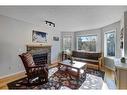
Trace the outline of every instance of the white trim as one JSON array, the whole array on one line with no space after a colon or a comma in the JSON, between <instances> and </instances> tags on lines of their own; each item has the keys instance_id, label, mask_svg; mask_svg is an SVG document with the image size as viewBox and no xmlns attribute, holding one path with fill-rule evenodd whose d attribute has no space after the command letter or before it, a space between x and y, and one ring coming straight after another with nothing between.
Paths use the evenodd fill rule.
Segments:
<instances>
[{"instance_id":1,"label":"white trim","mask_svg":"<svg viewBox=\"0 0 127 95\"><path fill-rule=\"evenodd\" d=\"M0 79L1 79L13 76L17 74L19 74L25 72L25 70L21 71L14 73L3 76L0 77Z\"/></svg>"},{"instance_id":2,"label":"white trim","mask_svg":"<svg viewBox=\"0 0 127 95\"><path fill-rule=\"evenodd\" d=\"M115 71L115 68L112 68L108 66L106 66L104 67L113 71Z\"/></svg>"},{"instance_id":3,"label":"white trim","mask_svg":"<svg viewBox=\"0 0 127 95\"><path fill-rule=\"evenodd\" d=\"M112 30L111 30L104 32L104 53L104 57L116 57L116 29ZM115 56L107 56L107 53L105 55L105 52L107 52L106 50L108 49L105 49L106 44L105 41L106 43L106 38L105 34L109 33L113 32L114 32L115 38Z\"/></svg>"}]
</instances>

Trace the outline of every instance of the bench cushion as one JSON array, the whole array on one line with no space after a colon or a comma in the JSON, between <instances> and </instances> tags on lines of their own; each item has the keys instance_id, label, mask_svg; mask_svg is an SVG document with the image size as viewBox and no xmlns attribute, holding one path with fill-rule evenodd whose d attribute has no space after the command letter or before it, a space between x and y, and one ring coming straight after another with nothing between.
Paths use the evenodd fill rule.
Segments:
<instances>
[{"instance_id":1,"label":"bench cushion","mask_svg":"<svg viewBox=\"0 0 127 95\"><path fill-rule=\"evenodd\" d=\"M90 52L76 51L72 51L72 57L82 58L86 59L99 60L97 59L101 57L101 53Z\"/></svg>"}]
</instances>

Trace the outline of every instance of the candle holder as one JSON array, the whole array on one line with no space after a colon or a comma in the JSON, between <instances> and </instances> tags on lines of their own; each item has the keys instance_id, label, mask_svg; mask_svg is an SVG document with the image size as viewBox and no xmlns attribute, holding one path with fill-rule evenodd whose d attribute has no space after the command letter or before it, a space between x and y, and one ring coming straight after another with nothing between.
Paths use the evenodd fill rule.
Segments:
<instances>
[{"instance_id":1,"label":"candle holder","mask_svg":"<svg viewBox=\"0 0 127 95\"><path fill-rule=\"evenodd\" d=\"M70 57L70 63L73 64L74 64L73 59L73 57Z\"/></svg>"}]
</instances>

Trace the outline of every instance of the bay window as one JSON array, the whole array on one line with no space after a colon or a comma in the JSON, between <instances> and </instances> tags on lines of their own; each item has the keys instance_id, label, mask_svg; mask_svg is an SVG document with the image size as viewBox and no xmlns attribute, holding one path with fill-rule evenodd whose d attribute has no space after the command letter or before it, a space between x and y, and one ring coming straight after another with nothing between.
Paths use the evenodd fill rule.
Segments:
<instances>
[{"instance_id":1,"label":"bay window","mask_svg":"<svg viewBox=\"0 0 127 95\"><path fill-rule=\"evenodd\" d=\"M71 50L72 46L72 36L63 36L63 40L62 38L63 41L62 44L63 42L62 46L63 50Z\"/></svg>"},{"instance_id":2,"label":"bay window","mask_svg":"<svg viewBox=\"0 0 127 95\"><path fill-rule=\"evenodd\" d=\"M106 32L105 34L105 38L104 42L105 40L104 45L104 47L105 51L104 49L105 56L107 56L114 57L115 55L115 31L110 31L112 32Z\"/></svg>"},{"instance_id":3,"label":"bay window","mask_svg":"<svg viewBox=\"0 0 127 95\"><path fill-rule=\"evenodd\" d=\"M89 35L85 36L78 36L77 39L77 50L81 50L88 51L96 52L96 45L97 41L96 43L97 39L97 35Z\"/></svg>"}]
</instances>

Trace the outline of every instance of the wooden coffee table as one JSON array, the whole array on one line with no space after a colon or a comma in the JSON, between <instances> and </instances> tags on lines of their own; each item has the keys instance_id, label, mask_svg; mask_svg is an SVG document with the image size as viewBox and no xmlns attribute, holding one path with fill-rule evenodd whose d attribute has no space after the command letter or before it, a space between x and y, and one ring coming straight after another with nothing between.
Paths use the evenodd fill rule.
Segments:
<instances>
[{"instance_id":1,"label":"wooden coffee table","mask_svg":"<svg viewBox=\"0 0 127 95\"><path fill-rule=\"evenodd\" d=\"M64 67L66 67L66 69L65 69L67 72L71 69L75 71L78 79L80 78L81 71L83 71L85 73L87 67L87 63L83 62L75 61L74 60L72 64L70 60L65 60L58 63L59 70Z\"/></svg>"}]
</instances>

